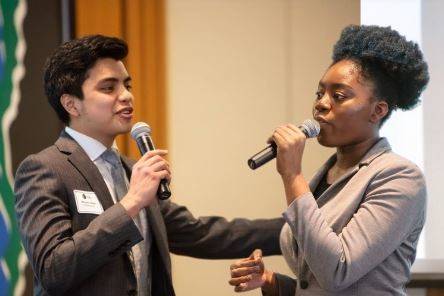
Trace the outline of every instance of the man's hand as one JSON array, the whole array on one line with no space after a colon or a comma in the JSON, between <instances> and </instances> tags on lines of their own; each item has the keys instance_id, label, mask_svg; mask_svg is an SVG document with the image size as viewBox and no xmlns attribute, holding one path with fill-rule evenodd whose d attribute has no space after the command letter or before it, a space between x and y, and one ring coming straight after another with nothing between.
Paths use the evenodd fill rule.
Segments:
<instances>
[{"instance_id":1,"label":"man's hand","mask_svg":"<svg viewBox=\"0 0 444 296\"><path fill-rule=\"evenodd\" d=\"M129 215L133 218L138 215L139 211L143 208L148 206L155 200L160 180L164 179L171 180L171 174L168 162L162 157L167 154L167 150L154 150L146 153L137 161L133 167L129 187L128 193L124 196L120 202L127 211Z\"/></svg>"}]
</instances>

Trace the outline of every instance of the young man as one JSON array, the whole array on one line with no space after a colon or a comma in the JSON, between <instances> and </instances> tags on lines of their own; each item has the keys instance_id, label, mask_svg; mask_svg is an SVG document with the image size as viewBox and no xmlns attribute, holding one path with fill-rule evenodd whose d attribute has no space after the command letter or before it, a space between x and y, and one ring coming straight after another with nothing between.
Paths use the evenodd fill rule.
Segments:
<instances>
[{"instance_id":1,"label":"young man","mask_svg":"<svg viewBox=\"0 0 444 296\"><path fill-rule=\"evenodd\" d=\"M249 221L244 219L236 219L230 222L220 217L204 217L196 220L186 208L168 201L157 200L156 193L161 178L171 179L168 162L163 158L167 151L158 150L147 153L135 163L118 154L112 147L115 137L130 130L133 112L131 88L131 80L122 61L128 50L125 42L116 38L94 35L71 41L58 48L48 60L45 67L45 90L50 103L66 127L54 145L24 160L17 171L15 184L16 208L23 244L34 271L35 295L175 295L172 284L169 251L179 254L202 258L230 258L246 256L255 248L262 248L267 255L280 254L278 238L283 219Z\"/></svg>"}]
</instances>

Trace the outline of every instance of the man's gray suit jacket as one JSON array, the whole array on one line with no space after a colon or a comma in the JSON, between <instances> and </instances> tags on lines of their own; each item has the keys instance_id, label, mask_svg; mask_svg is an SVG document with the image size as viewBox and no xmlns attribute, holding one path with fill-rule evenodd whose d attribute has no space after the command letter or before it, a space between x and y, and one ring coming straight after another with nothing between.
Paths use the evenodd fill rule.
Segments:
<instances>
[{"instance_id":1,"label":"man's gray suit jacket","mask_svg":"<svg viewBox=\"0 0 444 296\"><path fill-rule=\"evenodd\" d=\"M142 236L133 221L120 204L114 203L100 172L81 147L67 133L63 132L55 144L37 154L28 156L18 168L15 181L16 209L23 244L34 272L34 295L136 295L136 280L127 253L133 245L142 240ZM265 255L280 254L279 241L279 233L284 219L258 220L235 219L230 222L221 217L204 217L197 219L184 207L169 201L157 201L146 210L153 239L151 255L152 269L152 295L175 295L171 278L171 265L169 252L193 257L215 259L246 257L256 248L262 248ZM104 210L101 215L80 213L77 210L73 190L91 191L95 193ZM133 162L122 157L123 164L129 178Z\"/></svg>"}]
</instances>

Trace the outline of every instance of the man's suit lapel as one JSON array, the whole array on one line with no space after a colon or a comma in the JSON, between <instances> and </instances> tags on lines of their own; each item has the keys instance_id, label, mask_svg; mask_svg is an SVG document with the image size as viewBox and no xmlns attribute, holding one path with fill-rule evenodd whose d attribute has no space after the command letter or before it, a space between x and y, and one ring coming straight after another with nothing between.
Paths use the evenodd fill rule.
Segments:
<instances>
[{"instance_id":1,"label":"man's suit lapel","mask_svg":"<svg viewBox=\"0 0 444 296\"><path fill-rule=\"evenodd\" d=\"M170 259L167 235L160 209L157 199L153 204L146 209L148 221L151 230L155 241L164 264L165 264L167 272L171 277L171 272L170 268L171 264ZM134 161L122 156L122 162L128 177L130 180L132 169L133 164L134 166Z\"/></svg>"},{"instance_id":2,"label":"man's suit lapel","mask_svg":"<svg viewBox=\"0 0 444 296\"><path fill-rule=\"evenodd\" d=\"M97 167L90 159L86 153L73 138L72 138L63 130L55 144L61 152L67 154L68 160L81 174L97 196L104 209L105 210L113 205L114 203L104 180Z\"/></svg>"}]
</instances>

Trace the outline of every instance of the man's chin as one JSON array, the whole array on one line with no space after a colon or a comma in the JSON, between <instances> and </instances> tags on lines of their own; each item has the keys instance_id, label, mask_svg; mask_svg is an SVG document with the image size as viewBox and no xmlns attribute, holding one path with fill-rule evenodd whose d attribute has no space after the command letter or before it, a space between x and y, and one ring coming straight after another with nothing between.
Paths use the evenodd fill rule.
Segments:
<instances>
[{"instance_id":1,"label":"man's chin","mask_svg":"<svg viewBox=\"0 0 444 296\"><path fill-rule=\"evenodd\" d=\"M132 126L132 122L130 121L126 122L120 122L120 124L118 128L118 133L121 134L125 134L131 131Z\"/></svg>"},{"instance_id":2,"label":"man's chin","mask_svg":"<svg viewBox=\"0 0 444 296\"><path fill-rule=\"evenodd\" d=\"M119 136L124 135L129 133L131 129L131 125L130 127L126 127L120 126L120 127L116 129L111 133L113 136L115 138Z\"/></svg>"},{"instance_id":3,"label":"man's chin","mask_svg":"<svg viewBox=\"0 0 444 296\"><path fill-rule=\"evenodd\" d=\"M122 135L129 134L129 133L131 129L132 128L128 129L125 129L120 131L117 135Z\"/></svg>"}]
</instances>

